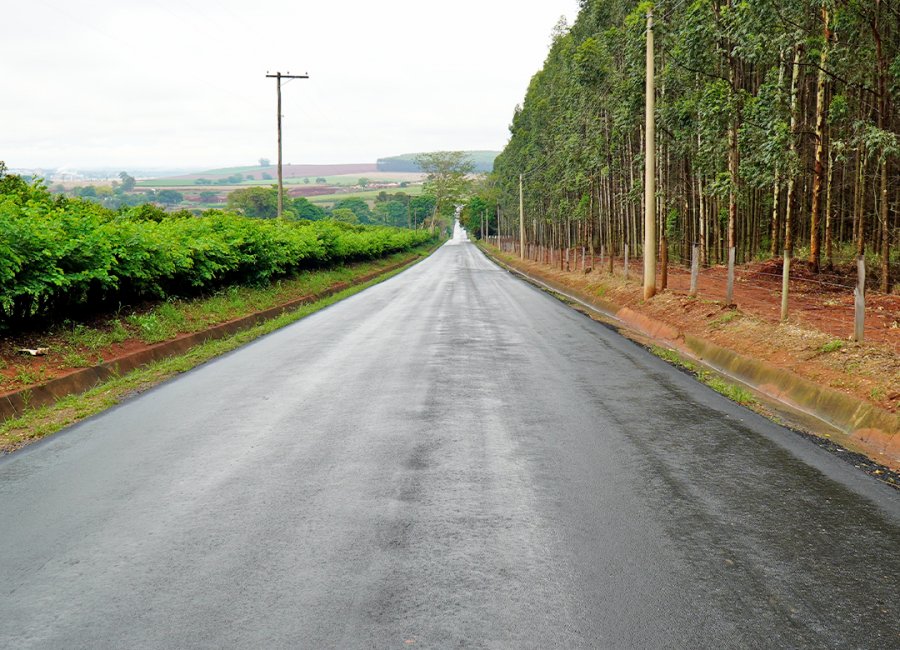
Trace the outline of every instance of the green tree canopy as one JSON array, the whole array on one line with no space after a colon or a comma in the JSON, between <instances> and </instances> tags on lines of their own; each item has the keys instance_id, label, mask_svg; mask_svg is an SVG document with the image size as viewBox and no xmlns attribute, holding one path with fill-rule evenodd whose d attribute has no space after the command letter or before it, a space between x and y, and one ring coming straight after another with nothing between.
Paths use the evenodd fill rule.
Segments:
<instances>
[{"instance_id":1,"label":"green tree canopy","mask_svg":"<svg viewBox=\"0 0 900 650\"><path fill-rule=\"evenodd\" d=\"M327 215L324 209L314 204L304 197L299 197L293 200L293 210L298 219L304 219L314 221L325 218Z\"/></svg>"},{"instance_id":2,"label":"green tree canopy","mask_svg":"<svg viewBox=\"0 0 900 650\"><path fill-rule=\"evenodd\" d=\"M171 189L165 189L158 192L156 198L157 201L166 205L174 205L180 203L185 199L182 193Z\"/></svg>"},{"instance_id":3,"label":"green tree canopy","mask_svg":"<svg viewBox=\"0 0 900 650\"><path fill-rule=\"evenodd\" d=\"M273 187L261 187L257 186L235 190L228 194L227 205L229 210L233 210L241 213L248 217L268 219L277 217L277 190Z\"/></svg>"},{"instance_id":4,"label":"green tree canopy","mask_svg":"<svg viewBox=\"0 0 900 650\"><path fill-rule=\"evenodd\" d=\"M126 192L129 192L133 190L136 184L136 179L128 174L124 171L119 173L119 177L121 180L121 189Z\"/></svg>"},{"instance_id":5,"label":"green tree canopy","mask_svg":"<svg viewBox=\"0 0 900 650\"><path fill-rule=\"evenodd\" d=\"M464 151L439 151L418 155L416 162L427 176L424 185L425 192L435 198L435 209L432 215L431 228L435 227L435 219L440 215L445 217L453 213L456 205L463 202L471 187L471 175L475 166Z\"/></svg>"},{"instance_id":6,"label":"green tree canopy","mask_svg":"<svg viewBox=\"0 0 900 650\"><path fill-rule=\"evenodd\" d=\"M373 222L373 216L370 208L367 202L362 198L348 198L338 201L334 204L333 209L349 209L355 214L360 223L369 223Z\"/></svg>"},{"instance_id":7,"label":"green tree canopy","mask_svg":"<svg viewBox=\"0 0 900 650\"><path fill-rule=\"evenodd\" d=\"M360 222L357 216L352 210L345 208L338 208L331 211L331 218L339 222L355 224Z\"/></svg>"}]
</instances>

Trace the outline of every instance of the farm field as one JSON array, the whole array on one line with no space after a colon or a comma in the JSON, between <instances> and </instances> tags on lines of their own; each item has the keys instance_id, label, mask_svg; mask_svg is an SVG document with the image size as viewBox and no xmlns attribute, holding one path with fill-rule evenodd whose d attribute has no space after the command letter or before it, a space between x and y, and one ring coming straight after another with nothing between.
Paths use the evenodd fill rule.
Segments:
<instances>
[{"instance_id":1,"label":"farm field","mask_svg":"<svg viewBox=\"0 0 900 650\"><path fill-rule=\"evenodd\" d=\"M423 192L422 184L418 184L392 190L379 189L343 192L307 196L308 200L313 203L321 206L330 205L342 199L357 198L365 200L371 204L380 192L385 191L396 191L405 193L411 196L420 196Z\"/></svg>"},{"instance_id":2,"label":"farm field","mask_svg":"<svg viewBox=\"0 0 900 650\"><path fill-rule=\"evenodd\" d=\"M307 176L299 177L284 177L285 186L355 186L361 178L366 178L371 183L381 184L406 182L411 183L421 182L425 176L421 173L409 172L375 172L363 174L340 174L312 177ZM228 188L232 189L252 185L269 185L277 182L276 172L265 172L270 174L273 178L247 178L238 183L205 185L197 183L195 178L175 178L145 179L137 182L138 187L161 189L170 188ZM325 182L315 182L317 178L324 178ZM199 178L212 178L200 176Z\"/></svg>"}]
</instances>

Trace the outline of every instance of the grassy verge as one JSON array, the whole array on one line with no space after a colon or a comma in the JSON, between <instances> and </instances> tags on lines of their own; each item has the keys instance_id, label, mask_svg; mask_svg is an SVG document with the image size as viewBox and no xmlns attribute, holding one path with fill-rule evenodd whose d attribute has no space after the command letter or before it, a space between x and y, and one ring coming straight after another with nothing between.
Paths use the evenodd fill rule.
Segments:
<instances>
[{"instance_id":1,"label":"grassy verge","mask_svg":"<svg viewBox=\"0 0 900 650\"><path fill-rule=\"evenodd\" d=\"M700 368L693 363L684 359L674 350L654 345L649 350L654 354L665 361L684 370L712 389L735 402L759 412L763 412L761 405L751 392L739 385L725 380L716 374Z\"/></svg>"},{"instance_id":2,"label":"grassy verge","mask_svg":"<svg viewBox=\"0 0 900 650\"><path fill-rule=\"evenodd\" d=\"M159 361L103 383L85 393L68 396L51 405L28 411L20 417L9 419L0 424L0 453L7 453L58 431L81 420L94 415L192 368L294 322L404 271L403 267L313 303L306 304L297 309L223 339L209 341L193 348L184 354ZM366 273L357 268L355 277Z\"/></svg>"}]
</instances>

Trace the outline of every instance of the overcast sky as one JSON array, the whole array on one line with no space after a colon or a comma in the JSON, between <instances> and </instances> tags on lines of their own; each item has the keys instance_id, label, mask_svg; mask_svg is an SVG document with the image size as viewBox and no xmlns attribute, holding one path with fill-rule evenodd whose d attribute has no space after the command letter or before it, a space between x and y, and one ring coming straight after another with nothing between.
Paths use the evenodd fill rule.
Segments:
<instances>
[{"instance_id":1,"label":"overcast sky","mask_svg":"<svg viewBox=\"0 0 900 650\"><path fill-rule=\"evenodd\" d=\"M529 79L540 68L548 50L552 28L562 14L571 22L577 13L577 0L314 0L80 0L5 3L0 28L0 78L3 84L0 106L0 158L13 168L34 167L197 167L254 164L259 157L276 158L275 80L265 78L266 72L310 73L310 80L296 80L283 86L284 161L294 163L373 162L379 157L409 152L444 149L502 149L508 137L508 127L515 105L522 101Z\"/></svg>"}]
</instances>

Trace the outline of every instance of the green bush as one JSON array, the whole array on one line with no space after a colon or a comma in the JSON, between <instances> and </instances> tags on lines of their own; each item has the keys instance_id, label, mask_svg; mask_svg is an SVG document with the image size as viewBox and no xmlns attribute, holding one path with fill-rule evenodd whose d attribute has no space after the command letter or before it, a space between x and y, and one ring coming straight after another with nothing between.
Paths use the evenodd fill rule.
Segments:
<instances>
[{"instance_id":1,"label":"green bush","mask_svg":"<svg viewBox=\"0 0 900 650\"><path fill-rule=\"evenodd\" d=\"M213 209L196 218L187 212L167 213L151 206L136 206L113 211L88 201L51 196L41 184L30 185L13 176L0 177L0 328L46 318L56 318L101 305L192 294L231 284L260 284L296 271L379 257L411 248L431 239L425 231L344 224L331 220L315 221L257 220Z\"/></svg>"}]
</instances>

